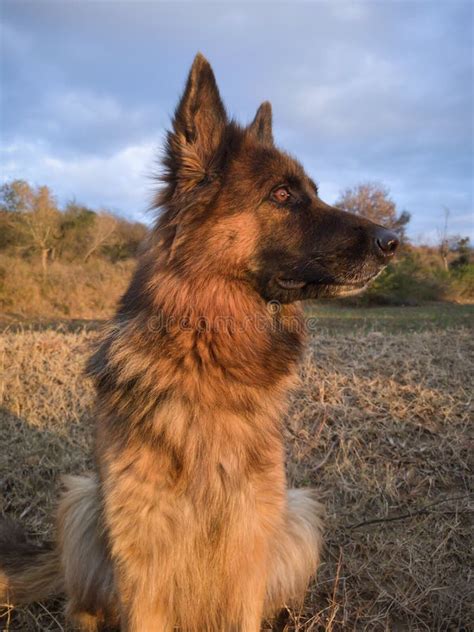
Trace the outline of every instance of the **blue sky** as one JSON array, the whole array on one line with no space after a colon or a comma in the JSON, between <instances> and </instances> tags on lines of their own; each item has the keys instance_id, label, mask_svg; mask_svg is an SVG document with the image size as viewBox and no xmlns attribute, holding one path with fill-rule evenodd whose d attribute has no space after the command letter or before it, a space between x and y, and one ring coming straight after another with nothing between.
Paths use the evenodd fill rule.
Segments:
<instances>
[{"instance_id":1,"label":"blue sky","mask_svg":"<svg viewBox=\"0 0 474 632\"><path fill-rule=\"evenodd\" d=\"M389 187L398 207L413 213L409 234L415 239L435 241L443 222L443 207L450 208L450 232L474 235L473 204L473 2L454 0L399 0L231 3L112 1L108 0L32 2L0 0L1 91L0 112L0 180L20 177L37 184L49 184L62 202L72 198L95 207L104 207L142 220L151 196L151 179L163 137L195 52L202 51L212 63L229 112L243 123L251 120L259 103L267 98L273 103L275 132L277 143L297 156L319 184L322 199L333 203L342 189L364 181L380 181Z\"/></svg>"}]
</instances>

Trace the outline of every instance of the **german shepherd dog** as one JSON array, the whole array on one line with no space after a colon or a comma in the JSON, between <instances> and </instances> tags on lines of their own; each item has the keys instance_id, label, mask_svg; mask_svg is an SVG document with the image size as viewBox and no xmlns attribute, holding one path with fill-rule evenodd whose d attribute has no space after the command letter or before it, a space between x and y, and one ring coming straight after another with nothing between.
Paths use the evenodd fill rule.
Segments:
<instances>
[{"instance_id":1,"label":"german shepherd dog","mask_svg":"<svg viewBox=\"0 0 474 632\"><path fill-rule=\"evenodd\" d=\"M97 390L95 449L97 472L93 477L69 477L58 511L58 542L49 548L33 546L5 521L1 529L0 598L18 604L65 592L68 615L85 631L113 625L127 632L167 632L176 628L189 632L258 632L264 617L270 617L285 605L300 602L317 567L321 549L322 509L312 489L287 489L281 423L288 392L295 384L305 334L300 301L359 292L385 265L397 249L397 235L365 219L331 207L320 200L317 187L297 161L273 145L271 105L263 102L250 126L242 127L228 119L210 64L200 53L195 59L167 139L161 188L153 205L160 211L134 276L86 369Z\"/></svg>"}]
</instances>

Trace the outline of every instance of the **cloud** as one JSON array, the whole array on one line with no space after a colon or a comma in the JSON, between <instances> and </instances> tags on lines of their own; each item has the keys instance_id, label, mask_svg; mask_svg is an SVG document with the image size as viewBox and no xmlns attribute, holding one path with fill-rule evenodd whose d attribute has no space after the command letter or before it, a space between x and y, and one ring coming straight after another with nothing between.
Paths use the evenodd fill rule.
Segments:
<instances>
[{"instance_id":1,"label":"cloud","mask_svg":"<svg viewBox=\"0 0 474 632\"><path fill-rule=\"evenodd\" d=\"M156 134L165 117L158 107L153 108L148 106L132 107L121 103L111 95L82 91L65 90L49 93L40 98L29 107L28 114L22 121L21 126L6 131L6 141L12 143L20 131L21 137L39 140L43 139L55 147L55 151L68 155L74 155L93 152L97 154L109 153L117 150L125 144L142 143Z\"/></svg>"},{"instance_id":2,"label":"cloud","mask_svg":"<svg viewBox=\"0 0 474 632\"><path fill-rule=\"evenodd\" d=\"M106 208L143 221L149 220L146 214L152 195L151 169L156 155L156 143L148 142L124 147L107 156L84 155L65 159L54 154L51 149L40 143L19 141L2 148L2 180L22 178L34 184L46 184L57 194L61 203L77 197L80 202L95 208Z\"/></svg>"},{"instance_id":3,"label":"cloud","mask_svg":"<svg viewBox=\"0 0 474 632\"><path fill-rule=\"evenodd\" d=\"M293 3L115 3L113 9L105 2L23 3L2 0L2 145L2 173L54 184L61 196L76 196L93 205L109 205L129 214L144 206L149 182L136 173L146 174L153 165L153 150L168 123L193 55L200 49L213 62L221 92L233 115L241 121L251 120L260 101L270 99L274 105L275 135L284 148L297 155L320 184L323 196L332 203L341 189L364 180L380 180L389 185L397 205L412 212L411 234L433 231L437 215L446 204L459 221L459 232L471 232L473 149L472 94L472 2L430 3L331 2Z\"/></svg>"}]
</instances>

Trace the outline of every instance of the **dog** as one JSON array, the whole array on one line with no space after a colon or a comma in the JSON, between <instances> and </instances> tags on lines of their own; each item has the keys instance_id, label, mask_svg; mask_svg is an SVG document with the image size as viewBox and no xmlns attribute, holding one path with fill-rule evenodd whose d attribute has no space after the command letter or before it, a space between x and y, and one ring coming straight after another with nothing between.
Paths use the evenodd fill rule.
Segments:
<instances>
[{"instance_id":1,"label":"dog","mask_svg":"<svg viewBox=\"0 0 474 632\"><path fill-rule=\"evenodd\" d=\"M66 613L84 631L112 625L128 632L167 632L176 628L188 632L258 632L264 618L273 616L284 606L301 602L318 565L322 543L323 509L313 489L287 489L281 423L289 391L295 386L305 335L301 300L340 296L362 290L390 260L399 244L395 234L359 216L333 208L320 199L317 186L296 160L274 146L271 105L264 102L247 128L228 119L210 63L199 53L194 61L167 137L161 186L153 203L158 215L129 286L86 369L97 390L95 429L96 474L69 478L58 509L57 542L49 547L33 547L15 527L5 521L0 528L0 596L16 605L64 592L67 600Z\"/></svg>"}]
</instances>

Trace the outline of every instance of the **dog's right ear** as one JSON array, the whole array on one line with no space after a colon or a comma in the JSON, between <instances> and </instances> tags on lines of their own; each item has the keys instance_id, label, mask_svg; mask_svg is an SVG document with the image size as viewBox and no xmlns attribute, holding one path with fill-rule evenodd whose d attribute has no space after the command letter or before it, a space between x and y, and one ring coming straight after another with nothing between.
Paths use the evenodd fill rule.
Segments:
<instances>
[{"instance_id":1,"label":"dog's right ear","mask_svg":"<svg viewBox=\"0 0 474 632\"><path fill-rule=\"evenodd\" d=\"M219 93L213 70L204 56L198 52L192 65L183 95L175 112L173 123L173 129L168 135L166 163L168 179L173 180L180 190L189 190L211 177L216 167L216 152L221 142L227 123L227 115Z\"/></svg>"}]
</instances>

